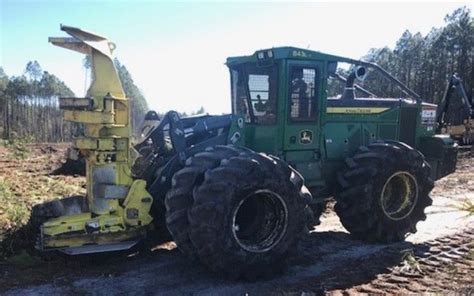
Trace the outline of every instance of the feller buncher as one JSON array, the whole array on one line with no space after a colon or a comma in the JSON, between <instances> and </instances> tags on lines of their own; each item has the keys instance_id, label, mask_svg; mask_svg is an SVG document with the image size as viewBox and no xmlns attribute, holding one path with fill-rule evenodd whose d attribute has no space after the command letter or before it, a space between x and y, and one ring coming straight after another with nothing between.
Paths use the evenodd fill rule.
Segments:
<instances>
[{"instance_id":1,"label":"feller buncher","mask_svg":"<svg viewBox=\"0 0 474 296\"><path fill-rule=\"evenodd\" d=\"M378 242L402 241L408 234L416 232L416 224L427 217L423 210L432 203L429 195L435 180L455 171L457 148L449 136L435 135L435 114L430 112L435 106L423 103L418 95L376 64L294 47L283 47L260 50L251 55L228 58L226 64L230 70L232 114L182 118L172 110L161 118L153 110L146 115L142 139L133 147L130 120L130 101L126 98L112 60L114 45L105 38L73 27L61 26L70 38L50 38L50 43L91 56L93 80L85 98L60 98L60 105L66 120L83 123L85 127L84 135L75 139L74 144L86 159L87 197L70 197L35 206L32 212L32 224L40 229L36 248L42 251L59 251L72 255L123 250L128 249L159 229L167 229L181 251L192 258L197 258L215 272L233 278L253 278L279 270L301 236L318 224L324 201L333 195L337 201L335 209L344 227L356 238ZM380 73L404 93L407 98L356 98L355 89L368 96L374 96L368 91L354 85L355 79L364 77L369 68ZM328 81L332 76L346 83L343 94L334 98L327 96ZM354 71L346 78L335 73L338 63L354 64Z\"/></svg>"}]
</instances>

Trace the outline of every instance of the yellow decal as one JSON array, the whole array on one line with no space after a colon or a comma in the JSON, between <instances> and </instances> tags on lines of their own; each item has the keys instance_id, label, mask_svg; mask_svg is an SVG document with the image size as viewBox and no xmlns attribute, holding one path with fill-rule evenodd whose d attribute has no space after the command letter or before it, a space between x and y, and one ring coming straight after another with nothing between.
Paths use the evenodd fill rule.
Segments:
<instances>
[{"instance_id":1,"label":"yellow decal","mask_svg":"<svg viewBox=\"0 0 474 296\"><path fill-rule=\"evenodd\" d=\"M377 107L328 107L327 109L327 113L345 113L358 114L356 113L363 114L372 114L381 113L385 111L389 110L389 108Z\"/></svg>"}]
</instances>

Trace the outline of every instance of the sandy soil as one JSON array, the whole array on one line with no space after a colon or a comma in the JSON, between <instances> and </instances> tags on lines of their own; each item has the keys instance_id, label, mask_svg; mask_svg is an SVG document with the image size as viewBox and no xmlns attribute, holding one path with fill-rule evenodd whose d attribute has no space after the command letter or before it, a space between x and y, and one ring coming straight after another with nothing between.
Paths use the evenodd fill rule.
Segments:
<instances>
[{"instance_id":1,"label":"sandy soil","mask_svg":"<svg viewBox=\"0 0 474 296\"><path fill-rule=\"evenodd\" d=\"M176 294L221 295L266 294L299 294L303 292L319 294L396 293L453 293L472 294L474 290L474 216L457 208L464 201L474 202L474 154L462 153L456 173L438 181L432 195L434 202L426 211L428 219L418 224L418 232L408 238L406 242L387 245L377 244L368 244L352 239L342 226L334 213L328 208L322 219L322 224L312 231L302 242L289 261L289 267L284 273L272 279L253 282L227 281L210 272L198 262L191 262L181 255L172 242L162 243L149 252L90 256L75 258L64 257L45 262L37 258L25 260L20 255L8 260L0 261L0 292L9 295L30 295L47 294L51 295L88 294L133 294L138 295L149 294L172 295ZM80 189L80 178L73 178ZM0 169L0 176L6 172Z\"/></svg>"}]
</instances>

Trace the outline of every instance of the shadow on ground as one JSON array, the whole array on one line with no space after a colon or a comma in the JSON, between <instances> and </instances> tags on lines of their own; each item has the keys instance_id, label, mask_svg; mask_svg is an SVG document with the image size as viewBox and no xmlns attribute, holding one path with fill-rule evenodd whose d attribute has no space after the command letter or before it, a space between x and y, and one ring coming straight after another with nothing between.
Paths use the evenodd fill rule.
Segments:
<instances>
[{"instance_id":1,"label":"shadow on ground","mask_svg":"<svg viewBox=\"0 0 474 296\"><path fill-rule=\"evenodd\" d=\"M175 248L173 242L162 242L152 250L140 248L127 252L89 255L76 257L58 256L51 260L45 261L36 259L33 265L20 264L13 262L0 265L0 292L17 287L38 286L33 292L41 292L42 288L53 285L58 293L68 292L121 293L135 293L139 291L164 294L183 293L214 293L241 294L245 292L262 293L268 292L307 291L322 293L330 289L344 289L371 281L376 278L378 274L386 272L392 267L401 263L403 250L412 249L422 252L429 246L411 244L406 242L389 245L366 244L352 239L346 232L313 232L304 237L294 255L289 257L287 270L271 279L254 282L228 281L209 271L197 262L189 261ZM23 294L24 290L11 290L12 294Z\"/></svg>"}]
</instances>

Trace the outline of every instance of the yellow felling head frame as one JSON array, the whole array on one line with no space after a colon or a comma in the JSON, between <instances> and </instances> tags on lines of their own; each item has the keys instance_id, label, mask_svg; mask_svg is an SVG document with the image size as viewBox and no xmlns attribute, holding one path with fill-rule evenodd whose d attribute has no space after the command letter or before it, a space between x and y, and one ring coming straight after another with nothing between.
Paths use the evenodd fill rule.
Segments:
<instances>
[{"instance_id":1,"label":"yellow felling head frame","mask_svg":"<svg viewBox=\"0 0 474 296\"><path fill-rule=\"evenodd\" d=\"M52 37L48 40L55 45L89 55L91 59L92 81L85 98L68 97L60 99L60 108L64 110L64 120L83 123L85 128L84 135L75 139L74 144L86 158L87 197L91 213L60 217L46 222L42 228L42 248L76 248L91 244L91 239L99 245L111 244L135 237L140 230L150 225L152 218L149 213L152 202L152 198L146 190L146 181L133 179L130 168L136 157L136 153L131 144L132 134L130 112L130 102L126 97L111 55L116 46L104 37L73 27L61 26L61 29L72 37Z\"/></svg>"}]
</instances>

